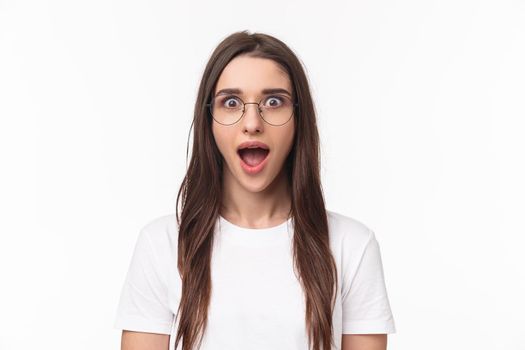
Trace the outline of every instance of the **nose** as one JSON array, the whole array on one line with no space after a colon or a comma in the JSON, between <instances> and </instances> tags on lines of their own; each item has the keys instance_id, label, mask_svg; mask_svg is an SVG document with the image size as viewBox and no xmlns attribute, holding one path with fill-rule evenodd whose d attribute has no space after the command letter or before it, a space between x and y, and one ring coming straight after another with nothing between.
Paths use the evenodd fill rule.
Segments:
<instances>
[{"instance_id":1,"label":"nose","mask_svg":"<svg viewBox=\"0 0 525 350\"><path fill-rule=\"evenodd\" d=\"M243 118L241 119L242 123L242 128L243 132L254 133L261 133L264 127L264 123L259 113L258 108L259 108L257 103L246 103Z\"/></svg>"}]
</instances>

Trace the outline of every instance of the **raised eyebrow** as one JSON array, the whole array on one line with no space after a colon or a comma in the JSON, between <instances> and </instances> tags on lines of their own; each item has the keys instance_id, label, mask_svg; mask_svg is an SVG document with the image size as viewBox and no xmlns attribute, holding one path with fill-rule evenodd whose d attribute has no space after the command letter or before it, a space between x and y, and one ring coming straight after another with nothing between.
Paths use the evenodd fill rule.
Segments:
<instances>
[{"instance_id":1,"label":"raised eyebrow","mask_svg":"<svg viewBox=\"0 0 525 350\"><path fill-rule=\"evenodd\" d=\"M278 93L285 94L291 97L290 91L289 93L288 90L281 88L266 88L268 89L264 89L261 91L263 95L273 94ZM236 94L243 95L243 93L241 89L235 88L226 88L218 91L215 96L217 96L227 94Z\"/></svg>"}]
</instances>

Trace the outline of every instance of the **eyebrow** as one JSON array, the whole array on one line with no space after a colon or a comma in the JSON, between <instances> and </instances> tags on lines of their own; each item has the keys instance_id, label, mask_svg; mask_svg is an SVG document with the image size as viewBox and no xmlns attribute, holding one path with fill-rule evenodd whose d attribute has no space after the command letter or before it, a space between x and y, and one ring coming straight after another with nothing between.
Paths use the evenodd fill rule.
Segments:
<instances>
[{"instance_id":1,"label":"eyebrow","mask_svg":"<svg viewBox=\"0 0 525 350\"><path fill-rule=\"evenodd\" d=\"M263 95L279 93L286 94L291 97L291 94L286 89L280 88L266 88L268 89L263 89L262 92ZM243 94L242 90L237 88L226 88L218 91L215 96L226 94Z\"/></svg>"}]
</instances>

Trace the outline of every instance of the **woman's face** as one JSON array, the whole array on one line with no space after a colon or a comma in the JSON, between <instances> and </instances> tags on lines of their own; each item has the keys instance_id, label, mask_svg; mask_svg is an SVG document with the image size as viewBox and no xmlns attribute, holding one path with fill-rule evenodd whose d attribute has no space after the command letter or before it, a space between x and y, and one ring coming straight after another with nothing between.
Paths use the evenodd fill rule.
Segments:
<instances>
[{"instance_id":1,"label":"woman's face","mask_svg":"<svg viewBox=\"0 0 525 350\"><path fill-rule=\"evenodd\" d=\"M257 110L257 105L247 104L242 118L233 125L223 125L213 120L212 131L217 145L224 159L224 181L236 182L245 189L252 192L260 192L267 188L279 174L283 180L283 164L292 147L295 128L295 116L291 117L284 125L277 126L271 125L262 120ZM222 72L218 80L213 96L238 96L245 102L259 102L266 97L287 95L282 93L274 94L263 94L262 91L266 89L283 89L287 91L291 101L292 87L287 73L281 69L279 65L272 60L241 55L231 60ZM259 152L255 150L238 152L240 145L247 141L258 141L264 143L270 152ZM277 105L279 100L270 99L265 101L265 105ZM239 89L238 93L221 93L222 89ZM235 100L224 103L234 106L238 105Z\"/></svg>"}]
</instances>

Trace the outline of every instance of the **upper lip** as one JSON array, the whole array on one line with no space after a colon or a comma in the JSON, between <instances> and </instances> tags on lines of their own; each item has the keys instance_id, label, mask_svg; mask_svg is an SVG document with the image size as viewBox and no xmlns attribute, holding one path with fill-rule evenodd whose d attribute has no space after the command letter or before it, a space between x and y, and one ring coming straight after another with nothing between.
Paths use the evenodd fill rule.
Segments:
<instances>
[{"instance_id":1,"label":"upper lip","mask_svg":"<svg viewBox=\"0 0 525 350\"><path fill-rule=\"evenodd\" d=\"M260 148L264 149L269 150L269 146L259 141L247 141L240 144L237 149L238 151L245 148Z\"/></svg>"}]
</instances>

